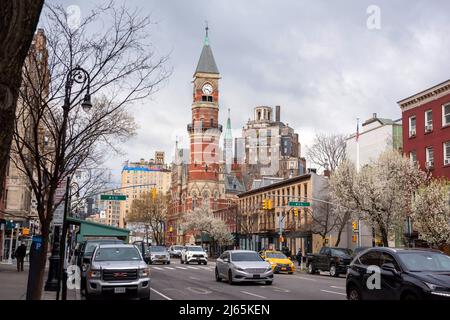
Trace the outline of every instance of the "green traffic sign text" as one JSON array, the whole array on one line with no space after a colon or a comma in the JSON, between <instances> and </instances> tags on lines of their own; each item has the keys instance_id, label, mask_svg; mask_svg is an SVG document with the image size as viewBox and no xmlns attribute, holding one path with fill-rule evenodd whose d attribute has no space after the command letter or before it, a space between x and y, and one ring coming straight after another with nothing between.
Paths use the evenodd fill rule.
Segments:
<instances>
[{"instance_id":1,"label":"green traffic sign text","mask_svg":"<svg viewBox=\"0 0 450 320\"><path fill-rule=\"evenodd\" d=\"M121 201L125 201L126 199L126 195L114 195L102 194L100 198L102 199L100 200L104 200Z\"/></svg>"},{"instance_id":2,"label":"green traffic sign text","mask_svg":"<svg viewBox=\"0 0 450 320\"><path fill-rule=\"evenodd\" d=\"M308 207L310 206L310 202L289 202L288 204L289 206L300 207Z\"/></svg>"}]
</instances>

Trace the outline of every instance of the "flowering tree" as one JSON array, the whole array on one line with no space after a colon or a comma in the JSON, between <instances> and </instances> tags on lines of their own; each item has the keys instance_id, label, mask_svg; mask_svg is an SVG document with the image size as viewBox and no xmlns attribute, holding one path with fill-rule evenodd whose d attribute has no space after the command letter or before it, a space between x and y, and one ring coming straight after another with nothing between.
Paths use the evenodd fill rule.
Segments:
<instances>
[{"instance_id":1,"label":"flowering tree","mask_svg":"<svg viewBox=\"0 0 450 320\"><path fill-rule=\"evenodd\" d=\"M360 218L366 220L377 228L381 236L384 246L388 246L388 240L390 236L403 222L407 214L411 211L412 197L417 188L426 181L426 174L413 165L408 159L404 158L397 152L393 150L387 150L374 163L364 166L358 174L355 168L349 161L343 162L337 169L331 180L333 197L339 206L354 210Z\"/></svg>"},{"instance_id":2,"label":"flowering tree","mask_svg":"<svg viewBox=\"0 0 450 320\"><path fill-rule=\"evenodd\" d=\"M227 227L225 222L219 218L215 218L210 210L206 208L200 207L187 213L183 225L184 230L190 230L197 234L208 234L215 241L222 245L228 244L233 241L233 238ZM203 241L202 236L200 241Z\"/></svg>"},{"instance_id":3,"label":"flowering tree","mask_svg":"<svg viewBox=\"0 0 450 320\"><path fill-rule=\"evenodd\" d=\"M444 180L432 180L428 185L420 187L415 196L412 207L412 217L414 221L414 226L419 233L419 238L424 240L431 244L431 245L438 246L450 243L450 210L448 200L448 182Z\"/></svg>"}]
</instances>

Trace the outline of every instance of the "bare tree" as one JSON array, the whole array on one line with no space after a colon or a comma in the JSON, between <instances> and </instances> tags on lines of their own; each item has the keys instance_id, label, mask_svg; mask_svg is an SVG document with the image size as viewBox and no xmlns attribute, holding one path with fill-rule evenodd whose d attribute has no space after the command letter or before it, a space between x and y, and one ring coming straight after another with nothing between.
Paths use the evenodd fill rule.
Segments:
<instances>
[{"instance_id":1,"label":"bare tree","mask_svg":"<svg viewBox=\"0 0 450 320\"><path fill-rule=\"evenodd\" d=\"M164 244L164 226L163 224L166 219L167 213L167 204L168 204L166 196L159 194L154 198L152 196L150 192L145 192L138 198L133 200L131 207L131 210L127 217L127 222L133 222L142 224L152 232L152 239L154 239L158 245Z\"/></svg>"},{"instance_id":2,"label":"bare tree","mask_svg":"<svg viewBox=\"0 0 450 320\"><path fill-rule=\"evenodd\" d=\"M6 169L14 130L14 123L16 112L16 105L22 80L22 67L32 40L39 18L43 6L44 0L25 0L21 1L13 0L2 0L0 4L0 45L1 49L0 58L0 159L0 199L2 199Z\"/></svg>"},{"instance_id":3,"label":"bare tree","mask_svg":"<svg viewBox=\"0 0 450 320\"><path fill-rule=\"evenodd\" d=\"M157 57L149 41L151 23L148 17L141 17L139 12L120 7L111 2L95 8L83 18L77 26L68 23L68 17L63 7L56 5L45 5L44 26L47 35L46 46L33 46L29 53L29 60L23 68L24 84L21 89L11 159L19 169L27 176L36 199L43 240L43 248L36 266L39 275L32 285L32 299L40 299L42 289L51 222L54 210L58 205L55 201L55 193L61 182L81 167L92 168L98 167L109 153L119 150L116 146L134 134L136 126L133 119L126 111L127 106L148 97L156 91L169 74L164 67L167 57ZM82 77L68 78L69 71L74 70L77 65L83 65L90 75L90 94L94 97L92 111L84 113L79 103L85 98L87 79ZM65 88L70 81L74 84L73 88Z\"/></svg>"},{"instance_id":4,"label":"bare tree","mask_svg":"<svg viewBox=\"0 0 450 320\"><path fill-rule=\"evenodd\" d=\"M238 233L244 237L241 237L247 241L251 240L252 234L259 232L259 224L258 226L260 211L261 213L261 207L259 204L248 207L244 210L242 208L238 208L237 223Z\"/></svg>"},{"instance_id":5,"label":"bare tree","mask_svg":"<svg viewBox=\"0 0 450 320\"><path fill-rule=\"evenodd\" d=\"M346 145L345 136L341 134L329 134L321 133L315 135L314 141L312 146L307 149L307 155L310 160L314 163L325 169L329 169L332 173L336 169L341 162L345 159L346 153Z\"/></svg>"}]
</instances>

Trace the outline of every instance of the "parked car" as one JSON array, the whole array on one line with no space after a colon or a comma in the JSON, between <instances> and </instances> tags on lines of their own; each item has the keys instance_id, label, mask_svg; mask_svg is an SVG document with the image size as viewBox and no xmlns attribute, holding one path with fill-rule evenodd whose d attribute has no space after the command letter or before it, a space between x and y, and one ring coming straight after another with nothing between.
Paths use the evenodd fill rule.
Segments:
<instances>
[{"instance_id":1,"label":"parked car","mask_svg":"<svg viewBox=\"0 0 450 320\"><path fill-rule=\"evenodd\" d=\"M295 266L291 259L289 258L283 253L279 251L274 251L269 250L265 251L262 251L260 254L262 258L263 259L268 262L269 262L271 266L274 273L285 272L289 272L287 273L292 274L295 270Z\"/></svg>"},{"instance_id":2,"label":"parked car","mask_svg":"<svg viewBox=\"0 0 450 320\"><path fill-rule=\"evenodd\" d=\"M265 282L266 285L271 285L273 282L273 272L272 267L269 262L265 261L257 252L248 250L231 250L223 252L216 262L215 275L216 281L220 282L223 279L227 279L228 283L231 285L237 282Z\"/></svg>"},{"instance_id":3,"label":"parked car","mask_svg":"<svg viewBox=\"0 0 450 320\"><path fill-rule=\"evenodd\" d=\"M181 256L181 252L184 247L180 245L171 245L169 249L169 253L171 257L175 257L179 258Z\"/></svg>"},{"instance_id":4,"label":"parked car","mask_svg":"<svg viewBox=\"0 0 450 320\"><path fill-rule=\"evenodd\" d=\"M159 262L163 264L170 264L170 255L165 246L149 246L150 259L148 263L151 264Z\"/></svg>"},{"instance_id":5,"label":"parked car","mask_svg":"<svg viewBox=\"0 0 450 320\"><path fill-rule=\"evenodd\" d=\"M181 252L180 261L181 264L185 263L188 264L191 262L196 262L199 264L204 263L202 264L206 265L208 261L208 257L207 254L204 249L200 246L185 246Z\"/></svg>"},{"instance_id":6,"label":"parked car","mask_svg":"<svg viewBox=\"0 0 450 320\"><path fill-rule=\"evenodd\" d=\"M347 267L352 261L352 252L350 249L333 247L322 247L318 254L307 254L307 258L306 265L308 269L308 273L312 274L316 273L320 271L329 271L330 276L337 277L340 275L338 274L346 273Z\"/></svg>"},{"instance_id":7,"label":"parked car","mask_svg":"<svg viewBox=\"0 0 450 320\"><path fill-rule=\"evenodd\" d=\"M150 254L149 247L145 241L136 241L132 243L135 245L139 248L139 249L143 257L145 262L148 263L150 262Z\"/></svg>"},{"instance_id":8,"label":"parked car","mask_svg":"<svg viewBox=\"0 0 450 320\"><path fill-rule=\"evenodd\" d=\"M93 253L96 247L101 244L123 244L123 241L115 238L100 238L98 239L91 239L83 241L75 250L75 261L76 265L80 268L81 272L81 292L84 293L86 288L86 272L90 263Z\"/></svg>"},{"instance_id":9,"label":"parked car","mask_svg":"<svg viewBox=\"0 0 450 320\"><path fill-rule=\"evenodd\" d=\"M150 271L139 250L135 245L127 244L102 244L97 246L93 254L87 273L86 299L90 299L96 297L102 297L122 295L128 295L145 300L150 299Z\"/></svg>"},{"instance_id":10,"label":"parked car","mask_svg":"<svg viewBox=\"0 0 450 320\"><path fill-rule=\"evenodd\" d=\"M346 281L346 291L348 300L406 300L429 299L445 299L450 300L450 256L446 255L441 252L425 249L412 249L402 248L400 249L379 247L368 249L359 254L352 262L348 269ZM372 281L368 278L372 276L374 266L379 270L380 282L380 287L378 288L368 285L368 279L370 284Z\"/></svg>"}]
</instances>

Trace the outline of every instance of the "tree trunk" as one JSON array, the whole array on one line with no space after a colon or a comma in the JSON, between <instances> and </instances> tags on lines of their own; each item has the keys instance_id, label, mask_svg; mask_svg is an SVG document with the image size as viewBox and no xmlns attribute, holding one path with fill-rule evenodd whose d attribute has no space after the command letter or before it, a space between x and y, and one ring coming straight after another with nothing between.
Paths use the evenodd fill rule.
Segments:
<instances>
[{"instance_id":1,"label":"tree trunk","mask_svg":"<svg viewBox=\"0 0 450 320\"><path fill-rule=\"evenodd\" d=\"M0 199L2 198L4 190L4 182L14 128L15 115L19 89L21 85L22 77L22 67L32 40L37 25L44 0L2 0L0 7L0 47L2 48L0 52L0 129L0 170Z\"/></svg>"},{"instance_id":2,"label":"tree trunk","mask_svg":"<svg viewBox=\"0 0 450 320\"><path fill-rule=\"evenodd\" d=\"M347 223L343 224L345 223L341 224L341 225L338 231L337 239L335 243L335 247L338 247L341 239L341 235L346 224Z\"/></svg>"},{"instance_id":3,"label":"tree trunk","mask_svg":"<svg viewBox=\"0 0 450 320\"><path fill-rule=\"evenodd\" d=\"M388 241L388 233L386 229L384 227L380 226L380 231L382 239L383 245L384 247L388 247L389 246Z\"/></svg>"},{"instance_id":4,"label":"tree trunk","mask_svg":"<svg viewBox=\"0 0 450 320\"><path fill-rule=\"evenodd\" d=\"M38 271L38 275L35 279L35 283L30 286L31 290L30 296L32 300L41 300L42 296L42 290L44 285L45 275L45 270L47 259L48 248L49 242L49 226L42 227L42 249L39 255L38 259L38 263L34 266ZM31 270L31 266L29 272L34 272Z\"/></svg>"}]
</instances>

